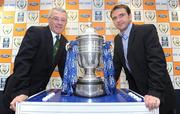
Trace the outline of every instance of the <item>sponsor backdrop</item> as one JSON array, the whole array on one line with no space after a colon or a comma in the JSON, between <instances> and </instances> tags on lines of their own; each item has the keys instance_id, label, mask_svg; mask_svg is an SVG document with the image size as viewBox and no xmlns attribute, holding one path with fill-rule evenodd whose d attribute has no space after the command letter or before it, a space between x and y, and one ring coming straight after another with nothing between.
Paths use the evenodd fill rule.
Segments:
<instances>
[{"instance_id":1,"label":"sponsor backdrop","mask_svg":"<svg viewBox=\"0 0 180 114\"><path fill-rule=\"evenodd\" d=\"M114 27L109 15L111 9L115 4L119 4L121 3L129 5L132 10L133 20L134 23L139 24L150 23L154 24L157 28L159 36L159 40L164 50L167 62L167 68L171 77L175 89L180 89L180 0L0 0L0 90L3 90L6 78L12 73L13 66L15 57L17 53L22 40L24 35L27 28L33 25L37 26L40 25L44 26L47 25L47 19L48 11L53 7L61 7L67 10L68 17L68 21L64 35L67 36L68 40L74 40L77 35L83 34L86 29L91 25L96 29L97 33L102 35L106 38L104 39L113 41L113 36L119 32L114 28ZM61 80L58 76L57 70L55 70L49 83L47 88L56 88L61 86ZM125 79L125 76L122 72L120 82L121 87L128 87L127 83ZM102 68L97 69L97 74L102 75Z\"/></svg>"}]
</instances>

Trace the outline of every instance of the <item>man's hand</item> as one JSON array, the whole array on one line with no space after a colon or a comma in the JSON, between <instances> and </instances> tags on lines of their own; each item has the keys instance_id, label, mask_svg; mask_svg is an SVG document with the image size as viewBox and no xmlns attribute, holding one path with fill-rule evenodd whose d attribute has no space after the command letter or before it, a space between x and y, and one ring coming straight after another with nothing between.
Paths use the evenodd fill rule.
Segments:
<instances>
[{"instance_id":1,"label":"man's hand","mask_svg":"<svg viewBox=\"0 0 180 114\"><path fill-rule=\"evenodd\" d=\"M148 109L151 110L157 108L160 106L160 99L156 97L149 95L145 95L144 100L146 107L150 108Z\"/></svg>"},{"instance_id":2,"label":"man's hand","mask_svg":"<svg viewBox=\"0 0 180 114\"><path fill-rule=\"evenodd\" d=\"M25 95L21 94L23 95L16 96L12 101L10 104L10 109L14 111L16 111L16 103L19 102L25 101L28 97L29 96Z\"/></svg>"}]
</instances>

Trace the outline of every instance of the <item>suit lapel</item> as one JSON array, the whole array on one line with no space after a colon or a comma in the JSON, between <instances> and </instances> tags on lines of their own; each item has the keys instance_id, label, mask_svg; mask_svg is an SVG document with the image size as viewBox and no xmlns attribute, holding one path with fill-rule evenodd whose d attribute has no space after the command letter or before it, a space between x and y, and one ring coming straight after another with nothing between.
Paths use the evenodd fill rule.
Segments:
<instances>
[{"instance_id":1,"label":"suit lapel","mask_svg":"<svg viewBox=\"0 0 180 114\"><path fill-rule=\"evenodd\" d=\"M55 57L55 61L53 63L52 59L53 61L53 38L51 32L49 28L49 27L48 25L45 29L45 32L44 33L47 38L45 39L47 39L46 42L47 47L48 59L50 64L54 64L57 63L57 62L60 58L61 53L65 46L66 45L66 41L64 36L62 34L59 42L60 43L59 48Z\"/></svg>"},{"instance_id":2,"label":"suit lapel","mask_svg":"<svg viewBox=\"0 0 180 114\"><path fill-rule=\"evenodd\" d=\"M51 32L49 28L49 26L47 26L45 30L45 33L44 33L46 37L46 43L47 47L48 59L50 63L51 64L52 64L53 54L53 40Z\"/></svg>"},{"instance_id":3,"label":"suit lapel","mask_svg":"<svg viewBox=\"0 0 180 114\"><path fill-rule=\"evenodd\" d=\"M119 56L120 56L124 67L125 65L125 61L124 54L122 41L122 37L119 35L115 36L117 37L117 44L116 44L119 49L117 49L121 52L119 52Z\"/></svg>"},{"instance_id":4,"label":"suit lapel","mask_svg":"<svg viewBox=\"0 0 180 114\"><path fill-rule=\"evenodd\" d=\"M135 25L133 25L131 31L130 32L128 44L128 48L127 52L128 50L127 55L127 60L130 52L131 53L130 51L132 47L133 42L135 38Z\"/></svg>"},{"instance_id":5,"label":"suit lapel","mask_svg":"<svg viewBox=\"0 0 180 114\"><path fill-rule=\"evenodd\" d=\"M61 33L61 37L59 43L60 43L59 48L55 57L54 65L56 62L57 64L57 62L60 58L60 56L66 44L65 39L65 38Z\"/></svg>"}]
</instances>

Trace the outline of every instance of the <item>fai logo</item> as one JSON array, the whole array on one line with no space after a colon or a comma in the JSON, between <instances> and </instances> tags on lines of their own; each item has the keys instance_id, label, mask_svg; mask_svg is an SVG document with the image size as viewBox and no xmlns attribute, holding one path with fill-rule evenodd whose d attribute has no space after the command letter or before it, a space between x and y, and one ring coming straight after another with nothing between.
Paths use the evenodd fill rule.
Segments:
<instances>
[{"instance_id":1,"label":"fai logo","mask_svg":"<svg viewBox=\"0 0 180 114\"><path fill-rule=\"evenodd\" d=\"M80 24L80 31L83 33L85 33L86 29L90 27L89 26L88 24Z\"/></svg>"},{"instance_id":2,"label":"fai logo","mask_svg":"<svg viewBox=\"0 0 180 114\"><path fill-rule=\"evenodd\" d=\"M10 70L9 66L10 67L8 64L0 64L0 74L3 75L7 75Z\"/></svg>"},{"instance_id":3,"label":"fai logo","mask_svg":"<svg viewBox=\"0 0 180 114\"><path fill-rule=\"evenodd\" d=\"M64 0L54 0L54 3L55 7L63 7L65 3L64 4Z\"/></svg>"},{"instance_id":4,"label":"fai logo","mask_svg":"<svg viewBox=\"0 0 180 114\"><path fill-rule=\"evenodd\" d=\"M73 11L69 11L67 12L68 18L68 22L72 22L77 21L78 15L78 13Z\"/></svg>"},{"instance_id":5,"label":"fai logo","mask_svg":"<svg viewBox=\"0 0 180 114\"><path fill-rule=\"evenodd\" d=\"M178 1L176 0L168 0L168 2L169 6L173 9L176 9L178 5Z\"/></svg>"},{"instance_id":6,"label":"fai logo","mask_svg":"<svg viewBox=\"0 0 180 114\"><path fill-rule=\"evenodd\" d=\"M161 33L167 33L169 29L169 28L167 24L159 24L159 29Z\"/></svg>"},{"instance_id":7,"label":"fai logo","mask_svg":"<svg viewBox=\"0 0 180 114\"><path fill-rule=\"evenodd\" d=\"M7 24L5 25L4 25L2 29L3 29L4 36L5 35L9 35L12 31L12 26Z\"/></svg>"},{"instance_id":8,"label":"fai logo","mask_svg":"<svg viewBox=\"0 0 180 114\"><path fill-rule=\"evenodd\" d=\"M103 0L93 0L94 7L99 8L101 8L103 5Z\"/></svg>"},{"instance_id":9,"label":"fai logo","mask_svg":"<svg viewBox=\"0 0 180 114\"><path fill-rule=\"evenodd\" d=\"M140 8L142 4L141 1L142 0L132 0L132 3L133 7L138 8Z\"/></svg>"},{"instance_id":10,"label":"fai logo","mask_svg":"<svg viewBox=\"0 0 180 114\"><path fill-rule=\"evenodd\" d=\"M36 22L38 17L38 12L28 12L28 17L31 22Z\"/></svg>"},{"instance_id":11,"label":"fai logo","mask_svg":"<svg viewBox=\"0 0 180 114\"><path fill-rule=\"evenodd\" d=\"M20 9L24 9L27 5L27 1L25 0L18 0L17 3L16 3L18 8Z\"/></svg>"},{"instance_id":12,"label":"fai logo","mask_svg":"<svg viewBox=\"0 0 180 114\"><path fill-rule=\"evenodd\" d=\"M145 13L145 17L150 21L153 21L155 17L155 12L150 11L146 11Z\"/></svg>"}]
</instances>

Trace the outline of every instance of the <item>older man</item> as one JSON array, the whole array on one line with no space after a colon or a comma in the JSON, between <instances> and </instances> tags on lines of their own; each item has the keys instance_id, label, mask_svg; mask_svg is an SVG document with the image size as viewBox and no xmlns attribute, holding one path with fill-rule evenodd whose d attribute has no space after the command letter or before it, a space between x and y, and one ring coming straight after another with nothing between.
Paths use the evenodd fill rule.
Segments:
<instances>
[{"instance_id":1,"label":"older man","mask_svg":"<svg viewBox=\"0 0 180 114\"><path fill-rule=\"evenodd\" d=\"M65 28L67 21L67 16L66 11L60 8L54 8L49 12L48 23L49 25L45 27L37 27L33 26L28 29L24 37L18 53L16 57L14 66L14 70L12 75L8 77L3 94L0 95L0 114L14 114L14 112L16 108L16 102L20 102L25 100L30 96L45 89L47 84L54 69L57 64L58 66L60 75L63 76L66 54L65 46L67 42L67 40L62 34Z\"/></svg>"}]
</instances>

